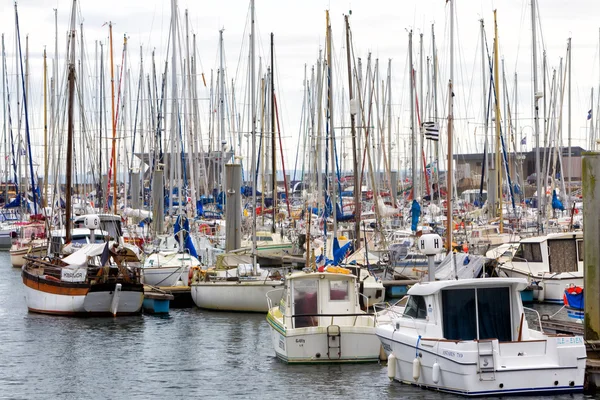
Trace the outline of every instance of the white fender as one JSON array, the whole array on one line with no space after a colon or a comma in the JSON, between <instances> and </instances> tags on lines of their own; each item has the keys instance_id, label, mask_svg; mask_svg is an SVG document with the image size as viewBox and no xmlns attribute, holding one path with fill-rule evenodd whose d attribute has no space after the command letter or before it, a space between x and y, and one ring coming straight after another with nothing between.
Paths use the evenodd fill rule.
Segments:
<instances>
[{"instance_id":1,"label":"white fender","mask_svg":"<svg viewBox=\"0 0 600 400\"><path fill-rule=\"evenodd\" d=\"M440 379L441 371L440 365L436 362L433 364L432 371L432 378L433 382L437 384L438 383Z\"/></svg>"},{"instance_id":2,"label":"white fender","mask_svg":"<svg viewBox=\"0 0 600 400\"><path fill-rule=\"evenodd\" d=\"M420 373L421 365L420 361L418 357L416 357L413 361L413 380L417 383L420 377Z\"/></svg>"},{"instance_id":3,"label":"white fender","mask_svg":"<svg viewBox=\"0 0 600 400\"><path fill-rule=\"evenodd\" d=\"M396 368L396 359L395 354L391 353L388 357L387 371L388 377L391 381L395 378Z\"/></svg>"},{"instance_id":4,"label":"white fender","mask_svg":"<svg viewBox=\"0 0 600 400\"><path fill-rule=\"evenodd\" d=\"M545 298L545 286L544 282L539 282L538 285L540 289L538 291L538 301L540 302L544 302Z\"/></svg>"},{"instance_id":5,"label":"white fender","mask_svg":"<svg viewBox=\"0 0 600 400\"><path fill-rule=\"evenodd\" d=\"M117 283L115 287L115 289L113 293L113 297L111 303L111 312L114 317L116 317L118 311L118 307L120 295L122 287L121 283Z\"/></svg>"}]
</instances>

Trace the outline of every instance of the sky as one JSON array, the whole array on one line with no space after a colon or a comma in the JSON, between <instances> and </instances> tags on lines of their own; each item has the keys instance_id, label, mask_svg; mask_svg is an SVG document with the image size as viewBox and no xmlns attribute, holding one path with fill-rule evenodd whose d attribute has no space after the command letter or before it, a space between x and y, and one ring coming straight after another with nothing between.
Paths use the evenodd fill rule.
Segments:
<instances>
[{"instance_id":1,"label":"sky","mask_svg":"<svg viewBox=\"0 0 600 400\"><path fill-rule=\"evenodd\" d=\"M299 150L298 139L302 110L305 66L309 74L319 55L325 48L325 10L330 10L333 38L334 68L333 83L339 113L343 93L339 89L348 83L345 61L344 15L349 13L355 55L365 63L369 54L380 62L380 80L385 79L388 60L392 59L392 112L394 121L393 158L395 162L406 150L410 135L408 92L408 31L413 31L414 68L419 71L419 36L423 34L423 58L432 57L432 23L435 30L440 82L439 115L446 115L446 89L449 77L449 4L442 0L363 1L313 0L298 1L256 0L257 53L265 60L269 55L269 34L273 31L275 37L276 81L286 167L291 169ZM530 0L456 0L455 7L454 103L457 126L455 153L482 151L483 124L480 19L484 20L487 42L491 53L493 44L493 10L497 9L500 56L504 61L512 114L518 118L517 139L525 138L527 150L533 146L531 27ZM587 148L587 117L590 106L590 91L593 86L597 97L600 76L598 54L600 2L596 0L544 0L539 3L538 42L540 92L542 87L541 54L545 48L548 62L548 81L566 53L567 38L572 37L572 144ZM170 0L78 1L78 21L83 23L88 88L93 86L95 41L107 43L108 33L106 22L112 21L115 64L121 64L122 37L126 34L130 51L128 62L135 80L139 69L140 45L147 69L152 50L156 51L156 64L160 69L167 58L171 4ZM223 28L227 77L243 85L247 67L249 26L248 22L249 0L195 1L178 0L181 24L184 10L188 10L190 31L196 35L200 71L207 77L219 68L218 37ZM22 47L28 37L30 59L29 100L31 130L36 154L41 154L42 132L42 55L45 48L49 58L54 57L54 8L58 18L60 70L64 71L65 40L72 1L24 0L17 3ZM0 7L0 30L5 36L7 61L11 95L15 97L15 25L14 2L2 0ZM563 134L566 145L567 129L567 96L565 91ZM518 108L514 104L514 73L518 74ZM208 88L200 96L203 110L208 110ZM244 88L236 87L237 97L242 98ZM348 117L337 118L343 126Z\"/></svg>"}]
</instances>

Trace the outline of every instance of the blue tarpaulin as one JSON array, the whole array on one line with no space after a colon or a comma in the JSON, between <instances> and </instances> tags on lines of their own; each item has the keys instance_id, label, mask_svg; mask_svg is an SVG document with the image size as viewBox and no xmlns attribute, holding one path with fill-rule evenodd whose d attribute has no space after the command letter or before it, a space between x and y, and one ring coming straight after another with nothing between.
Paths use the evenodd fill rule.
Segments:
<instances>
[{"instance_id":1,"label":"blue tarpaulin","mask_svg":"<svg viewBox=\"0 0 600 400\"><path fill-rule=\"evenodd\" d=\"M416 200L413 200L411 208L412 219L411 228L412 231L416 231L418 224L419 219L421 212L421 208L419 204Z\"/></svg>"},{"instance_id":2,"label":"blue tarpaulin","mask_svg":"<svg viewBox=\"0 0 600 400\"><path fill-rule=\"evenodd\" d=\"M188 218L180 215L177 219L174 225L174 234L177 241L179 242L180 238L178 233L183 230L183 248L187 250L191 256L198 257L197 253L192 241L190 234L189 235L190 229L189 222Z\"/></svg>"},{"instance_id":3,"label":"blue tarpaulin","mask_svg":"<svg viewBox=\"0 0 600 400\"><path fill-rule=\"evenodd\" d=\"M562 203L558 198L556 191L557 190L553 190L552 203L552 207L555 211L557 209L563 211L564 211L564 207Z\"/></svg>"}]
</instances>

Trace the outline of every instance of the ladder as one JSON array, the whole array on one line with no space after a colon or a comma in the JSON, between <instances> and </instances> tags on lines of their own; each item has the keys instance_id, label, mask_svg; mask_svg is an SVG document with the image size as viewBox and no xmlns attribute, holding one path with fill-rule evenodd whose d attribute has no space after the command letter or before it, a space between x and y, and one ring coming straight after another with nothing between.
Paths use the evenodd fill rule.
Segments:
<instances>
[{"instance_id":1,"label":"ladder","mask_svg":"<svg viewBox=\"0 0 600 400\"><path fill-rule=\"evenodd\" d=\"M480 340L477 342L478 350L478 359L479 375L480 381L495 381L495 371L493 349L493 340Z\"/></svg>"},{"instance_id":2,"label":"ladder","mask_svg":"<svg viewBox=\"0 0 600 400\"><path fill-rule=\"evenodd\" d=\"M327 339L328 349L327 354L328 358L333 360L341 358L341 331L339 325L329 325L327 328Z\"/></svg>"}]
</instances>

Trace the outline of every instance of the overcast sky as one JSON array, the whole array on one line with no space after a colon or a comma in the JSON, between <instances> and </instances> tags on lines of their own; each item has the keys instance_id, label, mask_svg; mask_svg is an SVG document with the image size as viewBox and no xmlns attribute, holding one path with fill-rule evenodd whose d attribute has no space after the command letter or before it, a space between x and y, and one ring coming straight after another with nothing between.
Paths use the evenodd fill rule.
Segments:
<instances>
[{"instance_id":1,"label":"overcast sky","mask_svg":"<svg viewBox=\"0 0 600 400\"><path fill-rule=\"evenodd\" d=\"M325 42L325 9L330 10L334 40L335 63L345 69L335 72L334 84L337 88L346 83L344 21L343 16L351 11L350 23L353 34L355 55L365 60L369 52L380 61L381 79L385 78L388 59L392 59L393 93L395 129L402 143L394 143L401 148L409 133L408 101L408 30L414 30L414 67L419 68L419 34L424 33L424 57L431 56L431 27L434 23L439 57L440 85L444 93L448 80L449 7L444 0L338 1L306 0L302 1L256 0L256 22L259 56L268 57L269 32L275 33L277 82L282 118L285 151L292 166L296 152L302 104L304 65L310 70ZM484 19L488 46L493 51L493 9L498 8L500 56L504 58L509 91L513 102L514 73L518 73L518 110L512 112L519 117L519 133L525 134L528 148L532 145L531 27L530 0L456 0L455 71L455 116L460 122L456 152L473 152L481 149L482 135L474 139L482 119L480 33L479 19ZM590 89L599 83L598 52L600 3L596 0L542 0L539 5L541 29L538 33L539 55L543 47L547 51L550 79L554 68L558 69L560 57L565 57L567 38L573 39L573 110L572 119L573 145L586 146L586 118L590 105ZM157 51L157 63L160 67L165 62L171 5L169 0L80 1L78 18L82 18L89 72L94 70L94 42L107 40L108 32L105 22L113 21L115 64L120 64L123 35L128 35L130 52L129 64L136 79L139 62L139 47L143 46L144 59L149 60L152 49ZM240 69L246 68L249 1L243 0L197 1L179 0L180 19L185 9L189 10L190 30L196 34L201 71L207 76L218 67L218 30L224 28L227 75L231 79L244 74ZM32 131L38 144L41 136L42 52L46 46L49 58L54 56L54 8L58 9L59 56L64 58L65 34L68 29L71 0L22 0L18 5L22 47L26 46L24 36L29 35ZM14 42L15 30L14 3L4 0L0 3L0 30L5 36L9 79L14 97ZM564 135L566 141L567 119L565 94ZM540 59L540 89L542 80ZM444 100L440 97L440 111Z\"/></svg>"}]
</instances>

